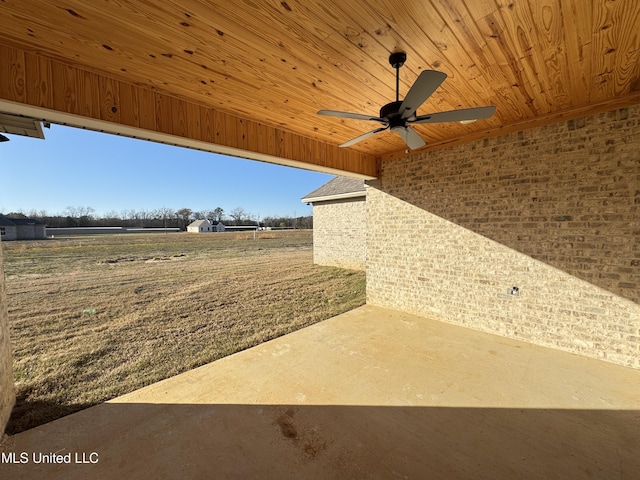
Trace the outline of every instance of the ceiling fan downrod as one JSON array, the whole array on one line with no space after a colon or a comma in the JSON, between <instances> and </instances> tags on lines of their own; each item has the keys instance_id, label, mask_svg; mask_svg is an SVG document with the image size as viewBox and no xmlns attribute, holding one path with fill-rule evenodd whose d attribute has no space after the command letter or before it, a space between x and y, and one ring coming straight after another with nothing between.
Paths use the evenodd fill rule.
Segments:
<instances>
[{"instance_id":1,"label":"ceiling fan downrod","mask_svg":"<svg viewBox=\"0 0 640 480\"><path fill-rule=\"evenodd\" d=\"M389 55L389 62L394 69L396 69L396 97L395 101L382 106L379 114L381 118L389 118L391 126L397 126L398 122L392 120L397 120L399 117L399 110L402 103L399 98L399 71L406 61L407 56L405 52L395 52Z\"/></svg>"},{"instance_id":2,"label":"ceiling fan downrod","mask_svg":"<svg viewBox=\"0 0 640 480\"><path fill-rule=\"evenodd\" d=\"M403 66L405 62L407 57L405 52L395 52L390 54L389 61L392 67L396 69L396 102L399 102L399 69Z\"/></svg>"}]
</instances>

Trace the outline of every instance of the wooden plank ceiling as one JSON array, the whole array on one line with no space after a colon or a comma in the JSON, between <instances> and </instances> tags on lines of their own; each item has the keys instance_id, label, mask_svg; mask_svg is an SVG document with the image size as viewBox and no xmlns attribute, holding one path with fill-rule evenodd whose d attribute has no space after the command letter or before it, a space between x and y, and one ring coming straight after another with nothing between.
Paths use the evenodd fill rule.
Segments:
<instances>
[{"instance_id":1,"label":"wooden plank ceiling","mask_svg":"<svg viewBox=\"0 0 640 480\"><path fill-rule=\"evenodd\" d=\"M309 150L319 155L342 155L335 146L379 125L372 123L317 116L317 109L328 109L377 114L380 106L395 99L395 76L388 62L389 52L405 50L409 58L401 71L401 98L423 68L444 71L449 78L419 110L418 114L494 104L498 109L492 118L467 125L456 123L415 126L429 149L640 102L640 2L636 0L325 0L321 1L291 0L157 0L0 0L0 71L0 98L70 111L69 102L77 102L75 113L102 118L89 110L98 88L114 90L123 112L107 120L163 131L156 123L176 121L166 117L148 126L141 119L127 120L124 105L136 88L135 102L143 104L145 95L157 96L151 101L160 109L161 99L183 113L181 135L197 129L201 140L231 144L220 137L239 133L254 134L261 128L295 139L304 147L288 155L304 162ZM342 160L343 169L371 173L371 161L405 154L406 147L396 135L388 131L346 149L352 153ZM20 68L25 69L24 81L50 100L20 95ZM228 123L228 128L208 136L203 130L217 128L205 121L208 112ZM274 154L273 147L246 139L232 144ZM79 81L77 76L95 77L96 91ZM146 116L140 108L131 115Z\"/></svg>"}]
</instances>

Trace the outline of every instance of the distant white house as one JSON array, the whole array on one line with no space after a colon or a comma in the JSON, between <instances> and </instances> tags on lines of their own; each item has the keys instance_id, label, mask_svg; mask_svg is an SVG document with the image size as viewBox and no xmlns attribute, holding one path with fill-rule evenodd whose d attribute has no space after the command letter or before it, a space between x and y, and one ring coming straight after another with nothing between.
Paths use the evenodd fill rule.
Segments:
<instances>
[{"instance_id":1,"label":"distant white house","mask_svg":"<svg viewBox=\"0 0 640 480\"><path fill-rule=\"evenodd\" d=\"M187 232L196 233L203 233L212 232L212 226L206 218L201 220L196 220L187 226Z\"/></svg>"},{"instance_id":2,"label":"distant white house","mask_svg":"<svg viewBox=\"0 0 640 480\"><path fill-rule=\"evenodd\" d=\"M46 225L38 220L27 218L10 218L0 214L0 241L19 240L29 240L46 239Z\"/></svg>"},{"instance_id":3,"label":"distant white house","mask_svg":"<svg viewBox=\"0 0 640 480\"><path fill-rule=\"evenodd\" d=\"M216 221L212 221L211 224L214 232L225 232L226 228L226 226L220 222Z\"/></svg>"},{"instance_id":4,"label":"distant white house","mask_svg":"<svg viewBox=\"0 0 640 480\"><path fill-rule=\"evenodd\" d=\"M187 226L187 232L196 233L201 233L224 232L225 230L225 225L220 222L215 221L211 222L205 218L201 220L196 220Z\"/></svg>"}]
</instances>

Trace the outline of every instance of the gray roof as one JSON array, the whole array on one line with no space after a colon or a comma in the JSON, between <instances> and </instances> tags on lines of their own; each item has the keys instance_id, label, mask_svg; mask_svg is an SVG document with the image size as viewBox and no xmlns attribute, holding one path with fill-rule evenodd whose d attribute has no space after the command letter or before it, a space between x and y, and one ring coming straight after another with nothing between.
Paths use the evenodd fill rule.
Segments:
<instances>
[{"instance_id":1,"label":"gray roof","mask_svg":"<svg viewBox=\"0 0 640 480\"><path fill-rule=\"evenodd\" d=\"M302 198L302 202L312 202L336 199L345 198L350 198L364 196L366 193L364 180L338 176L317 189L311 192Z\"/></svg>"},{"instance_id":2,"label":"gray roof","mask_svg":"<svg viewBox=\"0 0 640 480\"><path fill-rule=\"evenodd\" d=\"M4 215L0 215L0 226L7 226L30 225L44 225L44 223L40 221L35 219L25 218L10 218Z\"/></svg>"},{"instance_id":3,"label":"gray roof","mask_svg":"<svg viewBox=\"0 0 640 480\"><path fill-rule=\"evenodd\" d=\"M196 220L189 224L188 226L191 227L199 227L206 222L209 223L208 220L204 219L200 219L202 220Z\"/></svg>"}]
</instances>

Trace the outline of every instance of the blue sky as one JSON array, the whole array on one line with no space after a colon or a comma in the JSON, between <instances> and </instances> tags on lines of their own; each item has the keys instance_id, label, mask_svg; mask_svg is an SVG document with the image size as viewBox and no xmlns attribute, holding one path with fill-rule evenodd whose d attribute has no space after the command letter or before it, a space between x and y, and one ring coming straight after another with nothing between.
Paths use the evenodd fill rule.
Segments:
<instances>
[{"instance_id":1,"label":"blue sky","mask_svg":"<svg viewBox=\"0 0 640 480\"><path fill-rule=\"evenodd\" d=\"M45 130L45 140L34 139L8 134L11 141L0 143L0 213L16 211L46 210L50 214L62 213L66 207L92 207L98 216L110 211L135 210L150 210L164 207L178 209L185 207L199 212L220 207L228 213L239 206L252 215L267 216L302 216L311 214L311 207L301 202L300 198L328 181L334 176L309 171L182 148L56 125Z\"/></svg>"}]
</instances>

